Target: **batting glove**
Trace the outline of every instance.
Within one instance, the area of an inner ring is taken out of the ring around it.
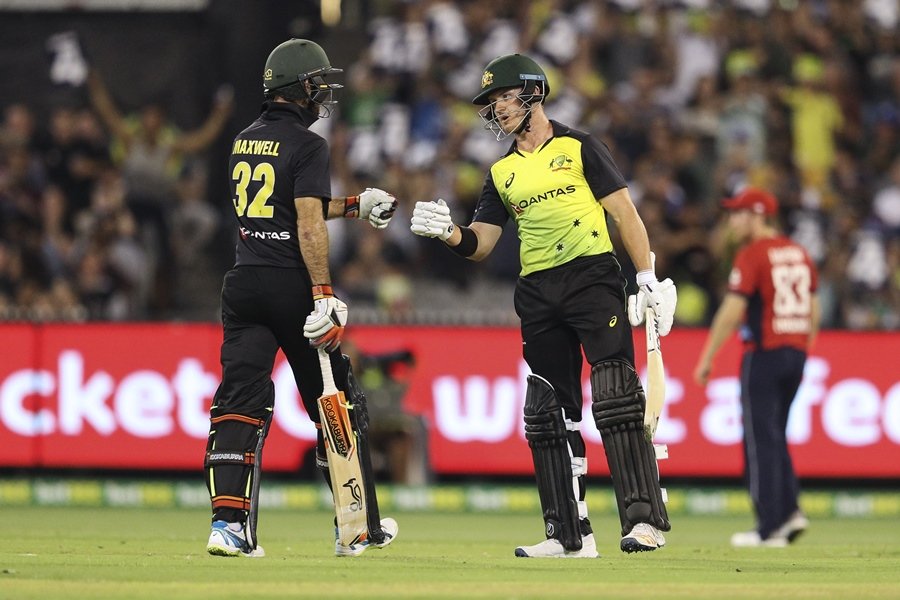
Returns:
[[[677,302],[677,290],[672,280],[668,278],[659,283],[653,270],[639,271],[636,278],[639,289],[638,294],[629,296],[628,301],[628,314],[630,323],[634,326],[642,324],[648,307],[654,311],[658,321],[658,331],[660,336],[664,336],[669,333],[673,324],[675,310]]]
[[[414,234],[426,237],[437,238],[445,242],[454,230],[454,225],[451,220],[449,208],[443,198],[436,201],[424,202],[417,202],[411,220],[411,230]]]
[[[322,347],[330,353],[340,345],[348,317],[348,307],[344,302],[334,296],[330,285],[315,285],[313,289],[314,309],[306,319],[304,326],[304,336],[309,339],[310,345],[316,348]]]
[[[395,197],[389,193],[377,188],[368,188],[359,195],[359,218],[367,220],[371,225],[377,229],[383,229],[387,227],[397,208],[397,201]]]

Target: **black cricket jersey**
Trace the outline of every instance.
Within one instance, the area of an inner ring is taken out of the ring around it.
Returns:
[[[626,187],[626,182],[616,166],[606,145],[589,134],[572,129],[552,120],[553,137],[533,152],[521,152],[514,142],[507,154],[493,164],[486,178],[473,220],[503,226],[511,216],[515,221],[520,242],[521,276],[559,266],[580,257],[614,252],[607,228],[605,212],[599,200],[619,189]]]
[[[317,119],[313,112],[290,103],[265,102],[261,115],[235,138],[229,162],[230,187],[239,230],[235,266],[267,266],[305,269],[297,236],[297,214],[294,199],[298,197],[316,197],[327,201],[331,199],[329,149],[324,139],[307,128]]]

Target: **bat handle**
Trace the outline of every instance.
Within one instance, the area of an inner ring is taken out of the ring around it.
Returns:
[[[323,348],[317,349],[323,383],[323,395],[329,395],[336,394],[338,390],[335,384],[330,358],[327,352]]]

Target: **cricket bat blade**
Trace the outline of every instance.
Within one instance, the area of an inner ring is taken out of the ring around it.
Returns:
[[[350,413],[352,409],[343,392],[338,390],[335,384],[329,357],[324,350],[318,349],[323,378],[323,394],[317,401],[321,425],[325,442],[330,477],[335,502],[339,542],[346,546],[358,543],[366,538],[368,533],[366,503],[363,487],[363,480],[359,459],[359,443],[357,435],[353,428]]]
[[[646,436],[652,441],[656,431],[665,401],[665,378],[663,361],[658,330],[658,319],[652,308],[647,308],[645,315],[646,321],[645,325],[647,349],[647,392],[644,425]]]

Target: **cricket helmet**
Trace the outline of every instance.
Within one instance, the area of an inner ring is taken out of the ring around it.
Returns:
[[[268,97],[276,90],[307,81],[311,84],[307,95],[314,103],[328,109],[337,102],[332,99],[332,91],[344,87],[340,84],[326,83],[325,78],[332,74],[341,73],[342,69],[332,67],[326,53],[321,46],[310,40],[294,38],[282,43],[272,50],[265,64],[263,80],[264,91]]]
[[[530,57],[519,54],[511,54],[497,57],[485,67],[481,83],[481,90],[471,103],[478,105],[489,105],[489,95],[497,90],[509,88],[523,88],[523,95],[529,95],[540,98],[542,103],[549,93],[549,87],[546,75],[542,68]],[[537,82],[542,82],[542,94],[534,94]]]

